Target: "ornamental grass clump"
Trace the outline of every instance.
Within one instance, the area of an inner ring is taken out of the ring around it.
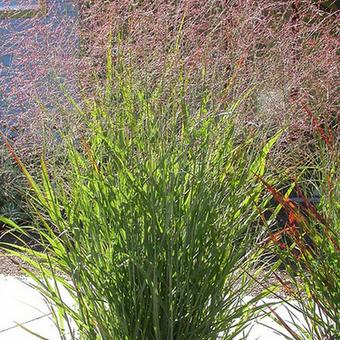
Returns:
[[[262,295],[246,299],[252,288],[249,272],[253,278],[261,267],[257,264],[258,244],[262,236],[257,223],[259,200],[264,188],[255,175],[263,176],[265,169],[265,158],[280,133],[259,148],[259,138],[255,136],[237,138],[233,122],[237,102],[230,103],[228,114],[216,111],[212,94],[205,93],[196,112],[190,112],[186,104],[186,77],[180,72],[171,94],[164,97],[162,80],[156,87],[149,88],[133,77],[133,70],[121,64],[114,65],[109,55],[106,93],[81,106],[73,102],[83,119],[86,133],[77,140],[68,139],[68,161],[63,178],[52,183],[46,162],[42,161],[42,185],[37,185],[7,142],[9,150],[28,179],[35,193],[32,204],[40,219],[40,225],[33,228],[39,232],[38,240],[45,251],[39,252],[18,245],[15,252],[37,271],[27,270],[41,292],[50,303],[62,338],[71,335],[75,339],[212,339],[216,338],[233,339],[242,332],[262,306],[255,305]],[[60,293],[61,285],[68,291],[75,303],[67,304]],[[1,219],[20,232],[29,234],[29,228],[20,227],[5,219]]]

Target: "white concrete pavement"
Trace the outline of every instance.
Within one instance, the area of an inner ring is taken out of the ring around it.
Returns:
[[[26,278],[22,278],[5,276],[0,275],[0,340],[35,340],[40,338],[28,332],[25,328],[39,335],[42,339],[55,340],[60,339],[59,332],[52,319],[52,315],[48,306],[38,291],[29,286],[30,281]]]

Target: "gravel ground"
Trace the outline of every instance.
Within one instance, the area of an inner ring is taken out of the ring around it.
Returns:
[[[28,265],[22,261],[19,257],[12,255],[8,254],[4,249],[4,248],[0,246],[0,274],[8,276],[22,276],[26,275],[21,271],[21,268],[28,268]],[[4,233],[0,233],[0,242],[2,242],[12,244],[19,244],[18,239],[13,236],[9,234]],[[29,242],[28,238],[24,241]]]
[[[21,259],[15,256],[7,254],[3,251],[0,250],[0,274],[8,276],[23,276],[23,272],[21,271],[21,267],[27,267],[27,265],[25,265]]]

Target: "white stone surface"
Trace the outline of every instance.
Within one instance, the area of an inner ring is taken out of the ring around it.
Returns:
[[[287,338],[281,334],[284,334],[289,337],[291,336],[284,327],[280,327],[274,320],[269,309],[267,309],[269,314],[259,317],[256,321],[252,322],[251,326],[246,330],[250,332],[247,339],[252,340],[280,340]],[[291,328],[295,330],[294,326],[291,323],[292,319],[291,318],[292,312],[295,316],[293,321],[301,320],[301,316],[298,317],[295,310],[284,305],[278,300],[272,299],[265,299],[261,302],[269,303],[273,302],[278,303],[271,307],[282,319],[288,323]]]
[[[0,275],[0,340],[34,340],[39,339],[25,330],[20,325],[49,340],[55,340],[60,339],[59,333],[52,319],[50,310],[40,293],[29,286],[29,280],[25,278],[18,278],[3,276]]]

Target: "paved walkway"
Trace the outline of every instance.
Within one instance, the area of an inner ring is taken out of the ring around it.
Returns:
[[[40,335],[42,339],[55,340],[59,340],[60,338],[58,331],[52,320],[50,310],[39,293],[29,286],[29,280],[25,278],[12,277],[0,275],[0,340],[36,340],[38,338],[23,328],[24,327],[35,333]],[[281,340],[285,338],[281,335],[276,334],[270,329],[262,325],[262,323],[268,326],[278,327],[270,318],[267,317],[262,320],[253,323],[247,339],[252,340]],[[287,319],[288,314],[284,307],[279,307],[278,311],[280,315]]]
[[[40,294],[29,285],[29,280],[25,278],[12,277],[0,275],[0,340],[36,340],[40,338],[29,333],[25,328],[39,335],[42,339],[55,340],[60,340],[59,333],[51,317],[51,311]]]

